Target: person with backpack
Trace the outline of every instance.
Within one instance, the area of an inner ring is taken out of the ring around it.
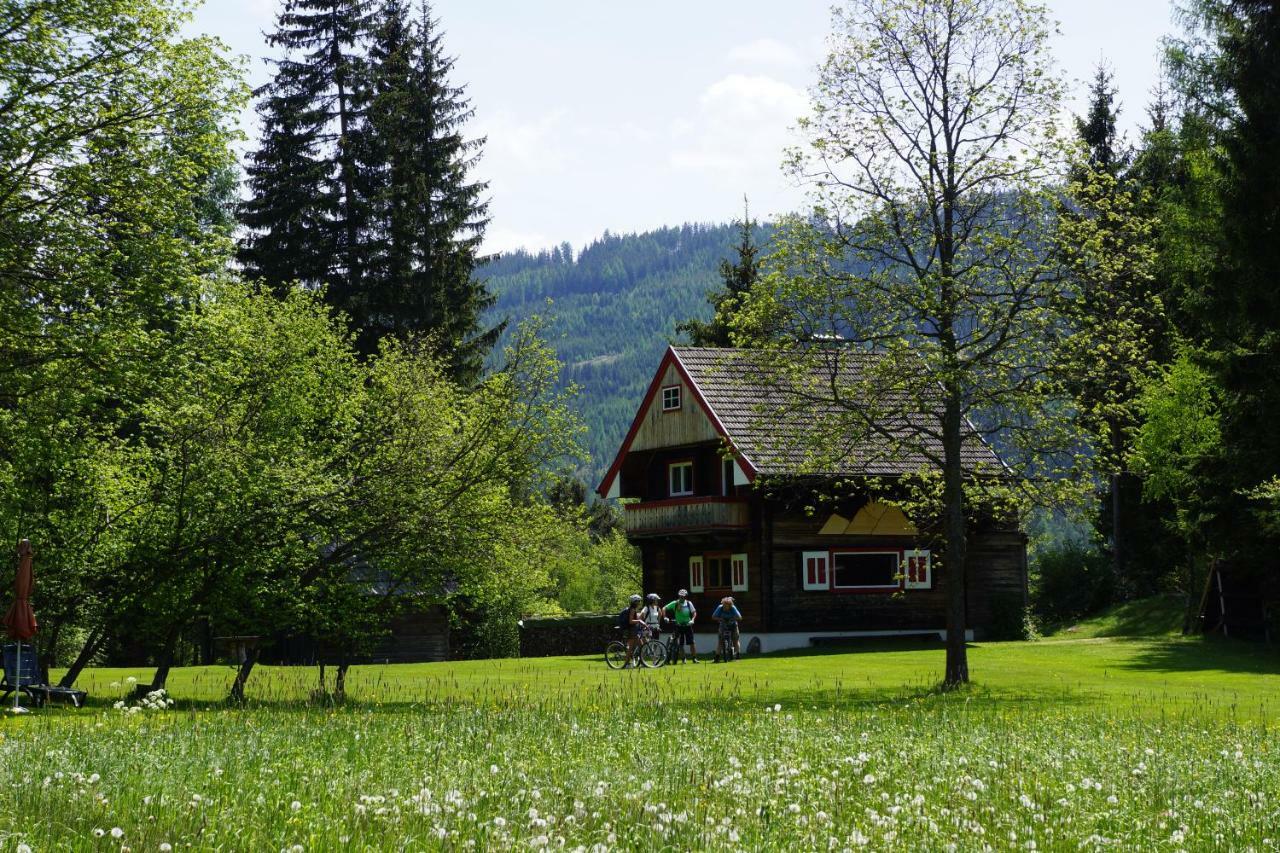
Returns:
[[[685,645],[689,648],[689,659],[694,663],[698,663],[694,638],[693,626],[696,621],[697,613],[696,608],[688,598],[688,591],[680,588],[677,599],[667,604],[664,608],[667,618],[674,624],[675,644],[680,653],[680,663],[685,661]]]
[[[731,596],[725,596],[712,614],[712,618],[719,622],[719,631],[715,662],[734,660],[740,658],[738,621],[743,617]]]
[[[641,614],[648,631],[647,639],[659,639],[661,635],[661,624],[666,615],[660,605],[660,600],[657,594],[651,593],[646,596],[646,603]]]
[[[644,641],[647,629],[642,613],[642,599],[640,595],[634,593],[630,598],[628,607],[619,617],[620,624],[624,627],[627,647],[625,667],[629,668],[639,664],[634,654],[638,648]]]

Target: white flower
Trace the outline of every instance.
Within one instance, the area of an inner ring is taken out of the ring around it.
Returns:
[[[125,682],[129,684],[137,684],[137,678],[132,676],[125,678]]]
[[[163,853],[170,853],[173,849],[172,845],[167,842],[162,842],[159,846],[159,850]]]
[[[1114,794],[1108,796],[1106,800],[1108,803],[1113,805],[1118,803],[1118,798]]]
[[[28,845],[24,843],[17,844],[16,853],[32,853],[32,848]]]
[[[93,837],[100,838],[106,835],[106,831],[100,828],[94,828],[92,831]]]
[[[866,774],[863,778],[863,783],[867,785],[871,785],[875,783],[876,777],[872,774]]]
[[[123,829],[120,827],[113,827],[110,831],[111,836],[116,839],[119,839],[123,837],[124,833]]]
[[[506,824],[506,820],[500,816],[493,818],[493,823],[495,827],[499,828],[503,828]]]
[[[783,709],[782,708],[781,704],[775,704],[773,707],[774,712],[779,712]]]
[[[101,776],[97,773],[92,773],[88,778],[88,784],[95,784],[100,780]]]
[[[299,811],[302,807],[301,801],[293,800],[290,805],[291,810],[295,812]]]

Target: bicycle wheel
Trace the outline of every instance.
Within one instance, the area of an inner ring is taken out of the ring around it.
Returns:
[[[621,669],[626,665],[627,655],[627,648],[625,643],[621,641],[615,640],[609,643],[606,647],[605,654],[605,662],[609,668],[617,670]]]
[[[651,640],[642,645],[639,654],[641,662],[646,668],[658,668],[664,665],[667,659],[666,650],[664,644],[659,641]]]

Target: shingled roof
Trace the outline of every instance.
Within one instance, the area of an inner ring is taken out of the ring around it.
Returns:
[[[815,429],[824,429],[828,440],[840,442],[838,424],[848,423],[850,405],[833,403],[830,390],[834,386],[846,391],[872,384],[877,354],[833,346],[830,356],[810,361],[808,373],[798,375],[778,362],[778,354],[746,349],[670,347],[655,375],[654,386],[672,359],[719,432],[736,451],[750,476],[898,476],[935,466],[933,460],[942,457],[941,439],[932,433],[938,421],[923,390],[879,396],[883,413],[872,431],[857,429],[820,464],[810,458]],[[969,424],[961,457],[966,470],[1004,470],[1001,460]],[[630,434],[601,485],[601,494],[606,493],[631,442]],[[645,403],[637,414],[637,421],[644,415]]]

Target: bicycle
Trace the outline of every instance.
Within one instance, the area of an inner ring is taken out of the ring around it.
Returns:
[[[637,650],[635,657],[641,665],[647,668],[659,668],[667,662],[667,647],[660,639],[656,639],[650,634],[646,632],[646,637]],[[607,644],[604,655],[606,664],[609,668],[617,670],[622,669],[627,665],[627,646],[624,640],[614,639]]]

